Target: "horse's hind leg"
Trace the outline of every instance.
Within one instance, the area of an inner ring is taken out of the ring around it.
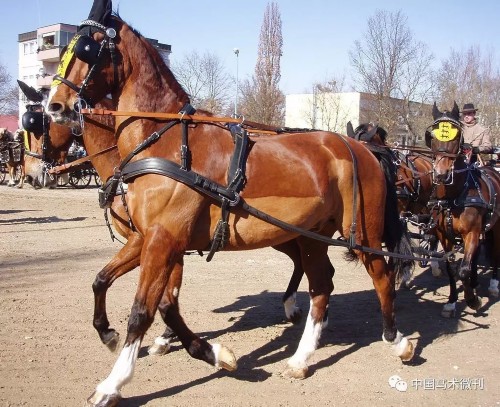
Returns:
[[[92,286],[94,294],[94,313],[93,324],[98,333],[101,340],[110,350],[114,351],[119,341],[119,334],[113,329],[111,329],[106,310],[106,294],[108,289],[116,279],[132,270],[139,265],[141,252],[143,244],[143,239],[138,233],[130,235],[125,245],[121,249],[113,258],[97,275]]]
[[[382,338],[386,343],[390,343],[393,347],[395,354],[405,361],[411,360],[414,353],[414,348],[412,343],[397,330],[395,319],[394,305],[395,297],[395,272],[388,265],[383,257],[366,253],[360,253],[359,255],[372,279],[374,287],[380,303],[383,320],[383,333]]]
[[[308,360],[317,347],[319,342],[322,330],[327,321],[328,315],[328,307],[330,294],[333,290],[333,285],[331,277],[331,264],[327,254],[328,246],[306,238],[299,238],[298,240],[301,251],[302,266],[309,282],[310,306],[305,327],[298,347],[293,356],[289,359],[287,368],[284,373],[285,376],[296,378],[305,378],[308,373]]]

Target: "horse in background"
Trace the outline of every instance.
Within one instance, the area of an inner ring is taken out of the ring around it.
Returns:
[[[100,383],[89,400],[92,405],[114,406],[120,398],[120,390],[132,377],[140,345],[158,307],[166,323],[180,329],[178,309],[163,309],[162,297],[175,265],[182,263],[185,250],[202,250],[213,245],[215,230],[220,230],[221,207],[226,208],[229,232],[224,243],[224,250],[245,250],[277,245],[297,238],[303,267],[308,278],[311,307],[299,347],[288,363],[287,375],[304,378],[308,370],[307,361],[316,348],[327,313],[328,299],[333,288],[325,242],[301,235],[294,229],[284,229],[273,220],[329,238],[337,231],[365,247],[364,251],[355,246],[354,252],[364,264],[371,277],[381,305],[383,320],[383,338],[393,345],[402,359],[407,361],[413,354],[413,346],[396,328],[394,317],[394,283],[402,262],[397,260],[386,261],[381,249],[384,238],[390,251],[412,254],[393,225],[398,219],[397,211],[389,217],[379,217],[379,210],[386,202],[386,183],[378,163],[368,151],[357,142],[329,132],[315,132],[306,137],[296,133],[248,139],[244,179],[238,170],[227,181],[228,169],[234,153],[234,141],[245,137],[245,131],[240,127],[229,129],[208,116],[199,121],[181,113],[190,100],[154,48],[139,34],[117,16],[91,16],[95,21],[83,23],[73,42],[67,49],[53,86],[47,109],[55,120],[70,126],[80,126],[80,118],[73,113],[75,104],[82,106],[84,97],[100,103],[109,93],[113,96],[118,111],[135,108],[146,112],[150,110],[178,116],[179,120],[143,117],[117,117],[115,126],[118,148],[122,159],[119,176],[128,181],[127,203],[133,224],[144,238],[139,284],[129,320],[127,339],[114,368],[106,380]],[[237,367],[233,352],[219,344],[212,345],[193,337],[187,347],[193,346],[210,357],[213,365],[231,370]],[[238,203],[228,188],[226,184],[238,189]],[[188,175],[182,182],[176,179],[178,173]],[[173,173],[165,177],[165,168],[170,168]],[[226,198],[235,205],[228,208]],[[364,163],[358,168],[353,160]],[[181,159],[185,169],[176,163]],[[267,220],[260,217],[263,210]]]
[[[426,143],[431,148],[433,159],[433,168],[432,175],[435,186],[435,194],[429,205],[430,211],[436,225],[436,233],[446,253],[452,251],[456,243],[457,239],[463,241],[464,254],[456,276],[463,283],[465,300],[470,309],[477,310],[481,308],[483,302],[477,292],[478,281],[477,268],[478,245],[482,240],[489,248],[487,253],[493,269],[489,290],[491,295],[498,295],[498,267],[500,263],[500,201],[497,197],[500,193],[500,176],[492,167],[486,166],[480,167],[475,163],[470,162],[469,151],[464,148],[462,128],[459,118],[459,109],[455,102],[452,111],[441,112],[434,103],[432,114],[434,121],[426,133]],[[455,276],[451,269],[449,260],[445,266],[450,282],[450,296],[442,311],[442,316],[449,317],[455,314],[458,297]]]
[[[23,188],[25,179],[25,151],[23,133],[20,129],[13,133],[6,128],[0,128],[0,150],[1,160],[7,165],[9,176],[8,186],[11,187],[16,186],[16,181],[18,178],[17,188]]]

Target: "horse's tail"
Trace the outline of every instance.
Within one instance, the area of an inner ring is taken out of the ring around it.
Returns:
[[[400,218],[399,214],[396,190],[395,167],[391,159],[389,164],[386,159],[381,159],[381,164],[386,180],[386,187],[387,191],[384,218],[384,229],[383,238],[388,251],[410,257],[413,256],[412,243],[405,225]],[[408,281],[414,268],[414,260],[395,258],[391,257],[389,261],[394,267],[397,281]]]

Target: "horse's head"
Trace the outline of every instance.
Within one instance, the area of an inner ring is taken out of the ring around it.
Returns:
[[[37,90],[21,81],[18,80],[19,87],[30,102],[26,107],[26,111],[22,117],[22,123],[23,131],[20,132],[25,148],[25,170],[28,181],[35,187],[50,187],[55,185],[56,181],[54,177],[48,175],[47,171],[53,166],[64,163],[67,156],[69,147],[74,139],[74,136],[69,128],[51,122],[50,118],[45,112],[44,106],[49,92],[45,89]]]
[[[82,22],[77,33],[70,43],[62,56],[61,61],[51,87],[47,110],[55,122],[75,128],[81,127],[82,116],[79,112],[81,108],[92,107],[98,103],[103,103],[107,98],[111,98],[115,107],[121,110],[179,112],[185,103],[189,102],[189,97],[175,78],[156,49],[146,39],[115,15],[96,16],[91,12],[89,19]],[[161,92],[164,105],[158,106],[157,97],[153,103],[150,95],[154,92]],[[140,95],[142,105],[136,105]]]
[[[385,146],[386,144],[387,131],[381,127],[373,123],[363,123],[359,125],[356,129],[353,129],[352,123],[349,121],[347,124],[347,135],[359,141],[363,141],[379,145]]]
[[[433,158],[433,179],[436,184],[453,184],[453,173],[456,159],[461,154],[462,136],[462,126],[459,120],[459,108],[455,101],[452,111],[440,112],[435,103],[432,112],[434,121],[425,134],[426,145],[432,150]]]

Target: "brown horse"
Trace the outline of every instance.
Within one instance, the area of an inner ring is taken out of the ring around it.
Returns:
[[[118,111],[167,112],[178,118],[167,122],[160,117],[129,114],[125,117],[116,116],[115,133],[122,162],[114,176],[128,181],[127,205],[134,227],[144,239],[140,259],[140,279],[129,322],[125,344],[111,373],[98,387],[88,402],[101,406],[115,405],[120,397],[120,390],[132,377],[140,345],[158,307],[165,322],[178,333],[184,327],[177,308],[163,307],[162,298],[173,269],[182,265],[185,250],[211,247],[216,226],[225,250],[245,250],[277,245],[296,238],[303,268],[308,278],[311,307],[298,349],[288,363],[287,375],[303,378],[307,373],[307,361],[317,346],[323,324],[326,319],[329,296],[333,288],[327,251],[329,239],[336,230],[354,241],[352,246],[372,278],[381,306],[383,318],[383,338],[394,345],[399,356],[406,360],[413,355],[413,345],[396,330],[394,315],[394,290],[398,261],[386,261],[380,249],[383,239],[391,251],[411,253],[402,236],[392,236],[391,222],[399,222],[397,212],[391,217],[380,216],[379,209],[385,205],[386,189],[384,177],[375,158],[357,142],[335,134],[324,132],[281,134],[276,136],[250,137],[248,157],[244,164],[237,160],[239,168],[233,173],[228,170],[235,149],[233,140],[244,139],[245,131],[240,129],[233,132],[209,116],[197,120],[191,115],[177,114],[186,108],[189,99],[153,46],[118,17],[92,15],[95,21],[86,21],[63,57],[49,100],[48,111],[57,122],[77,127],[84,119],[74,113],[75,102],[81,109],[83,96],[96,103],[111,95]],[[195,336],[184,347],[209,354],[213,365],[231,370],[237,367],[233,352],[220,345],[211,345]],[[363,162],[363,166],[356,167],[355,161]]]
[[[0,148],[1,160],[7,165],[9,176],[8,186],[11,187],[16,185],[16,181],[18,178],[17,188],[23,188],[25,177],[25,154],[24,141],[22,131],[16,131],[15,133],[11,133],[7,128],[0,128]]]
[[[63,163],[69,147],[75,140],[82,142],[95,169],[103,181],[110,179],[121,160],[116,147],[113,125],[115,120],[111,117],[101,116],[87,119],[84,134],[80,138],[68,127],[53,122],[49,133],[49,118],[41,114],[43,110],[42,105],[38,104],[23,115],[23,122],[34,138],[29,155],[32,159],[32,179],[40,181],[36,184],[41,187],[50,186],[47,179],[55,179],[51,173],[57,173],[64,170],[52,171],[53,165]],[[130,227],[129,220],[122,194],[123,190],[119,187],[109,208],[113,225],[118,234],[128,240],[123,248],[97,275],[93,285],[95,298],[94,325],[103,343],[111,350],[115,349],[119,341],[119,335],[110,325],[106,311],[106,294],[115,279],[132,270],[139,265],[141,243],[142,239],[138,233]],[[293,274],[283,298],[286,318],[296,324],[300,321],[302,312],[296,304],[296,294],[303,272],[301,267],[300,254],[296,242],[293,240],[273,247],[291,258],[294,265]],[[155,339],[154,343],[148,350],[150,354],[165,354],[169,349],[171,340],[175,337],[175,333],[167,326],[165,332]],[[182,267],[176,267],[170,279],[167,288],[181,286]],[[36,90],[24,84],[21,88],[28,97],[37,95]],[[110,103],[105,101],[101,107],[111,107]],[[334,270],[331,265],[331,273],[333,278]],[[179,296],[168,296],[177,300]]]
[[[498,295],[498,282],[497,271],[500,260],[500,201],[496,198],[500,193],[500,175],[490,167],[480,167],[470,160],[470,152],[464,148],[458,107],[455,103],[451,111],[440,112],[434,103],[433,112],[434,123],[426,134],[426,140],[433,153],[433,179],[436,184],[435,198],[431,203],[431,213],[435,221],[437,234],[445,252],[452,251],[457,238],[463,240],[464,256],[458,270],[457,277],[463,282],[465,299],[468,306],[476,311],[483,304],[476,292],[477,282],[477,249],[481,239],[490,245],[489,255],[493,268],[493,273],[490,290]],[[450,297],[442,312],[443,316],[454,316],[458,297],[455,278],[447,261],[447,270],[450,280]]]

